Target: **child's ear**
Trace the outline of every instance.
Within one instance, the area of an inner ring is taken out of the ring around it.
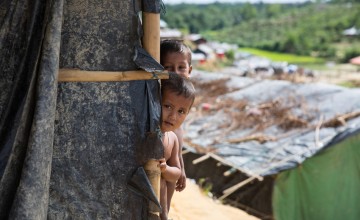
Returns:
[[[188,72],[189,76],[190,76],[192,69],[192,65],[190,65],[189,70],[189,74]]]

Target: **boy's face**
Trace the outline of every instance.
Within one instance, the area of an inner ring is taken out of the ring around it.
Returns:
[[[162,66],[163,65],[165,69],[166,70],[170,72],[174,72],[184,77],[189,78],[190,74],[192,70],[192,66],[190,64],[189,66],[188,58],[187,54],[183,53],[175,52],[168,52],[165,57],[164,55]]]
[[[162,132],[173,131],[180,127],[181,125],[184,121],[189,111],[192,104],[192,99],[190,98],[185,98],[185,97],[181,95],[177,95],[177,93],[169,91],[165,91],[162,95],[162,115],[161,130]]]

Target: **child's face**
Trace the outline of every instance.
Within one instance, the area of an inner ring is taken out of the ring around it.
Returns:
[[[185,97],[181,95],[177,95],[177,93],[169,91],[165,91],[162,95],[162,117],[161,128],[162,132],[173,131],[180,127],[181,125],[184,121],[189,111],[192,104],[192,99],[190,98],[185,98]]]
[[[192,70],[192,66],[189,65],[188,58],[187,54],[183,53],[175,52],[169,52],[164,56],[162,65],[164,66],[165,70],[172,72],[174,72],[184,77],[189,78],[190,74]]]

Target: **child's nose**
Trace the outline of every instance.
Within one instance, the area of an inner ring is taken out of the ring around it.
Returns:
[[[180,68],[176,67],[175,70],[176,73],[178,74],[182,73],[181,72]]]
[[[176,115],[175,111],[171,111],[169,115],[169,118],[172,120],[176,120]]]

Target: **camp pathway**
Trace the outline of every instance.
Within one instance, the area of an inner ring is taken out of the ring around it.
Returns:
[[[258,218],[254,217],[239,209],[226,205],[221,204],[219,201],[215,201],[204,194],[199,187],[195,182],[187,178],[187,186],[184,191],[180,192],[175,192],[173,197],[170,211],[169,215],[169,219],[176,220],[220,220],[259,220]]]

